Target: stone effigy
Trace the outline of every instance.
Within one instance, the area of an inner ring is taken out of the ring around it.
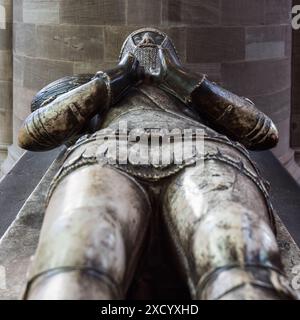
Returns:
[[[274,147],[279,139],[274,123],[248,99],[236,96],[208,80],[206,76],[192,73],[182,66],[173,44],[167,35],[155,29],[147,28],[132,33],[125,41],[120,54],[120,63],[116,68],[95,74],[63,78],[41,90],[32,103],[32,112],[20,130],[19,143],[24,149],[36,151],[48,150],[65,143],[70,146],[65,155],[64,163],[52,182],[48,194],[46,213],[37,250],[30,269],[30,274],[24,299],[124,299],[145,255],[152,234],[154,212],[158,213],[166,227],[171,246],[170,250],[176,257],[193,299],[288,299],[295,298],[286,281],[275,236],[276,231],[272,206],[268,193],[268,187],[246,149],[263,150]],[[173,151],[180,147],[186,132],[190,133],[190,142],[195,142],[198,133],[202,132],[203,150],[192,148],[190,153],[178,162],[174,152],[169,162],[163,160],[164,154],[160,154],[166,140]],[[131,154],[120,152],[124,143]],[[158,142],[153,149],[152,138],[158,136]],[[112,146],[116,146],[116,153],[111,153]]]

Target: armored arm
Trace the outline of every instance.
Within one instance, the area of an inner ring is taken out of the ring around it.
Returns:
[[[25,121],[19,132],[19,146],[25,149],[35,151],[40,151],[52,149],[62,144],[78,134],[84,127],[96,114],[104,112],[120,98],[128,88],[136,82],[137,78],[136,74],[138,65],[137,61],[133,56],[129,54],[120,63],[117,67],[105,72],[98,72],[94,78],[70,91],[60,95],[53,100],[45,101],[42,107],[34,111]]]
[[[271,119],[262,112],[258,110],[252,102],[248,99],[240,97],[226,90],[214,83],[209,81],[204,75],[201,77],[184,69],[184,68],[173,63],[168,51],[161,51],[160,55],[162,63],[162,70],[160,85],[163,89],[168,91],[190,106],[209,121],[213,126],[219,129],[233,139],[240,142],[250,149],[257,150],[269,149],[275,146],[278,141],[278,133],[276,128]]]

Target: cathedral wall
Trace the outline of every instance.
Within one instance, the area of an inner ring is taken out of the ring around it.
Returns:
[[[12,125],[11,121],[12,105],[12,5],[11,7],[12,1],[10,0],[0,0],[0,165],[5,158],[6,158],[8,145],[12,144],[11,143],[12,135]]]

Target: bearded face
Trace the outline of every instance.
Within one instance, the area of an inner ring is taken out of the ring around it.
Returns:
[[[120,56],[120,60],[129,52],[135,55],[140,64],[140,66],[144,68],[145,73],[152,74],[158,72],[161,65],[159,55],[159,49],[161,48],[168,49],[173,57],[174,57],[174,61],[178,64],[180,64],[178,56],[175,48],[172,42],[165,33],[163,33],[155,29],[147,28],[145,29],[141,29],[134,32],[126,39],[123,45]]]

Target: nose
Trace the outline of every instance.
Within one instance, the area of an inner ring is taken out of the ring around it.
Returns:
[[[142,43],[143,44],[155,44],[155,42],[151,35],[148,33],[147,33],[143,36]]]

